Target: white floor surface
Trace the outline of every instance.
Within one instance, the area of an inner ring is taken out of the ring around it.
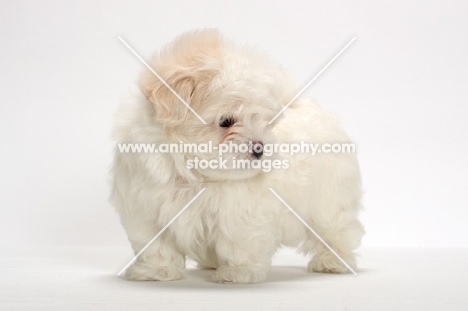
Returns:
[[[305,271],[307,259],[289,250],[279,252],[274,261],[274,266],[266,282],[258,284],[240,285],[223,285],[210,282],[211,271],[188,268],[185,280],[169,282],[130,282],[116,276],[117,272],[133,257],[128,249],[41,248],[35,249],[23,249],[1,248],[0,253],[0,310],[20,309],[33,310],[126,310],[130,309],[145,310],[468,310],[468,249],[418,249],[414,248],[384,249],[361,249],[360,266],[357,276],[349,275],[310,274]]]

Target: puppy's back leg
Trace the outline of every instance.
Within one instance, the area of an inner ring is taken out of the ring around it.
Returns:
[[[354,270],[357,270],[356,257],[354,250],[360,245],[360,241],[364,231],[360,222],[353,215],[348,215],[344,212],[336,216],[336,222],[327,224],[324,226],[315,226],[319,235],[341,258],[348,265]],[[338,273],[347,273],[351,272],[332,251],[331,251],[311,233],[308,233],[307,241],[301,247],[304,253],[312,253],[313,257],[308,264],[308,272]],[[345,218],[342,224],[340,218]]]
[[[360,210],[361,190],[360,177],[357,164],[353,160],[333,166],[328,166],[329,170],[321,172],[319,182],[315,184],[314,196],[311,200],[312,204],[304,211],[306,220],[321,237],[352,269],[356,270],[356,258],[354,250],[360,246],[360,242],[364,232],[363,226],[357,218]],[[329,249],[309,231],[307,239],[301,249],[306,253],[312,253],[313,257],[308,266],[308,271],[313,272],[344,273],[351,272]]]
[[[203,256],[198,256],[200,257],[196,260],[197,262],[197,267],[201,269],[217,269],[219,265],[218,264],[218,259],[215,248],[215,247],[211,245],[207,247],[205,252],[204,252]]]
[[[216,243],[216,250],[219,266],[213,279],[218,282],[225,283],[250,283],[261,282],[265,280],[271,267],[271,261],[272,257],[279,245],[277,227],[273,225],[273,221],[262,217],[256,217],[255,213],[255,209],[251,209],[250,215],[239,215],[234,213],[229,217],[227,222],[221,223],[221,228]]]

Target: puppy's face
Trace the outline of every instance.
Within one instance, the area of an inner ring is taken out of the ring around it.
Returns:
[[[260,173],[261,169],[247,168],[251,165],[238,165],[240,161],[261,161],[266,159],[260,151],[263,144],[273,142],[272,127],[268,123],[281,109],[285,101],[285,76],[281,70],[273,66],[262,56],[255,55],[247,50],[236,49],[225,43],[216,31],[206,31],[183,36],[173,43],[172,48],[153,60],[152,67],[173,89],[207,124],[205,124],[152,73],[148,71],[143,74],[140,85],[141,90],[153,104],[156,122],[166,130],[168,143],[212,144],[213,148],[211,152],[190,151],[185,153],[171,154],[180,172],[187,168],[188,160],[218,163],[217,168],[192,167],[198,174],[213,180],[238,179],[250,178]],[[223,152],[220,156],[220,148]]]

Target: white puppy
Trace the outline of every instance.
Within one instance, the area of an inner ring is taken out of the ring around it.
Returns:
[[[364,230],[357,217],[360,209],[361,184],[358,164],[354,153],[282,153],[266,154],[266,145],[305,142],[319,144],[351,143],[336,118],[306,99],[297,99],[273,124],[267,124],[298,92],[281,68],[251,49],[236,46],[228,42],[215,30],[204,30],[184,34],[150,61],[151,66],[167,83],[208,124],[204,124],[148,69],[142,75],[139,86],[142,94],[125,103],[117,114],[114,136],[118,143],[149,144],[157,145],[188,143],[205,144],[210,141],[216,148],[225,143],[236,145],[253,142],[254,150],[225,152],[220,158],[217,149],[208,152],[194,150],[184,153],[124,153],[117,148],[112,169],[113,185],[111,200],[118,212],[133,249],[136,254],[202,189],[206,189],[138,258],[126,271],[126,278],[134,280],[174,280],[182,278],[187,256],[199,263],[199,267],[217,269],[213,280],[225,283],[247,283],[264,281],[271,266],[272,255],[283,245],[297,247],[304,253],[312,256],[307,271],[345,273],[349,271],[267,188],[272,188],[354,269],[356,265],[354,250],[359,246]],[[194,167],[195,160],[225,160],[226,167],[206,169]],[[240,159],[255,167],[233,169],[232,165]],[[277,167],[266,172],[274,159]]]

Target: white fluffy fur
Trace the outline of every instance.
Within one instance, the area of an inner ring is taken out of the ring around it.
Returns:
[[[354,250],[359,246],[364,230],[357,217],[360,207],[361,192],[359,167],[354,154],[297,154],[293,156],[282,154],[273,156],[289,160],[290,167],[266,173],[259,170],[188,170],[185,161],[196,156],[202,159],[217,158],[217,154],[124,154],[116,151],[112,170],[113,184],[111,199],[117,210],[135,253],[139,252],[203,187],[208,188],[136,261],[126,272],[126,277],[133,280],[174,280],[183,278],[186,257],[197,261],[200,267],[217,269],[213,280],[225,283],[247,283],[264,281],[269,271],[273,254],[283,245],[297,247],[304,253],[313,256],[308,266],[308,271],[343,273],[349,272],[267,188],[272,188],[355,269],[356,265]],[[250,48],[238,47],[228,42],[215,30],[204,30],[184,34],[151,61],[151,65],[208,124],[204,126],[149,70],[143,73],[140,82],[141,94],[126,102],[117,114],[114,136],[118,143],[153,143],[204,142],[211,141],[215,144],[230,141],[239,143],[251,141],[276,142],[296,142],[303,141],[322,143],[350,142],[334,116],[323,111],[308,99],[298,99],[271,125],[267,124],[297,91],[281,68]],[[236,122],[231,128],[219,127],[220,117],[232,115]],[[226,160],[232,157],[252,159],[252,154],[225,154]]]

